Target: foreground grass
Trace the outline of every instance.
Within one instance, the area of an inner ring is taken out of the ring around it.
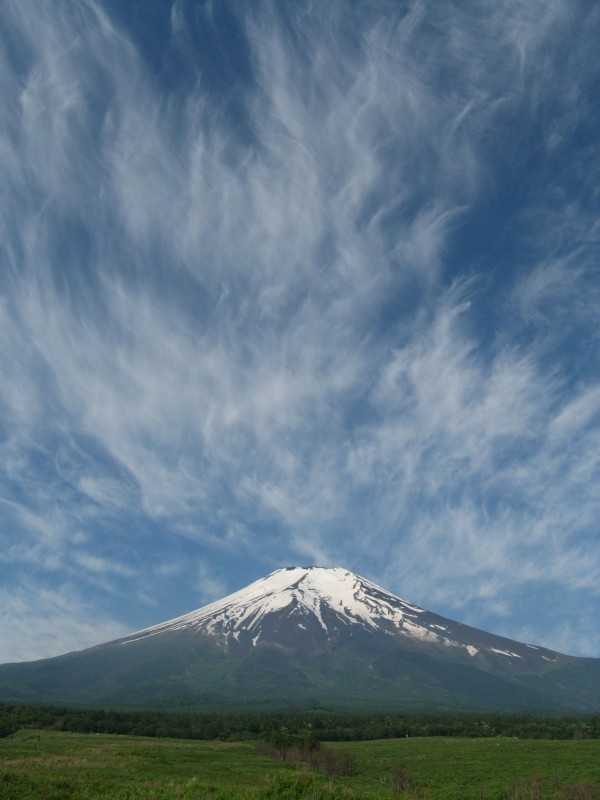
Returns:
[[[253,743],[209,742],[22,730],[11,738],[0,740],[0,799],[5,800],[194,800],[207,797],[216,800],[369,800],[406,797],[436,800],[600,800],[600,741],[525,741],[513,739],[410,739],[347,743],[329,745],[355,756],[354,775],[330,779],[301,765],[274,760],[257,754]]]
[[[142,798],[161,800],[213,797],[217,800],[239,797],[239,789],[266,785],[271,778],[296,772],[296,767],[256,756],[254,744],[162,739],[158,740],[138,737],[21,730],[11,738],[0,740],[0,799],[5,800],[19,799],[34,800],[100,799],[131,800]]]
[[[402,793],[424,796],[433,800],[478,800],[490,798],[501,800],[505,798],[539,800],[543,798],[579,798],[583,800],[600,799],[600,740],[572,741],[519,740],[515,738],[469,739],[436,737],[349,743],[330,746],[342,748],[356,757],[356,769],[364,788],[376,789],[375,781],[381,786]]]

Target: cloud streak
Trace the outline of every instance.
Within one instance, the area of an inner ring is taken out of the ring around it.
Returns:
[[[162,60],[150,61],[139,31],[107,4],[88,0],[45,13],[27,3],[7,2],[8,43],[0,67],[2,134],[0,357],[0,445],[6,569],[27,569],[60,597],[74,575],[110,615],[126,584],[139,599],[138,624],[147,624],[153,581],[161,598],[173,588],[173,571],[150,564],[143,551],[186,574],[179,613],[203,584],[202,599],[298,558],[347,565],[440,612],[467,614],[472,622],[523,631],[513,598],[526,591],[566,593],[588,609],[598,605],[598,503],[597,258],[597,209],[592,191],[599,161],[587,142],[598,116],[590,94],[592,45],[599,15],[581,3],[504,3],[467,10],[421,3],[291,7],[259,2],[254,13],[176,2],[169,8]],[[527,624],[539,639],[565,641],[563,616],[553,623],[536,614]],[[589,653],[588,632],[569,641]],[[18,619],[11,635],[26,657]],[[228,56],[210,62],[208,44]]]

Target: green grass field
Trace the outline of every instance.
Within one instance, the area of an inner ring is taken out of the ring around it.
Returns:
[[[600,740],[568,741],[524,740],[509,738],[470,739],[437,737],[336,744],[355,755],[357,760],[357,774],[361,776],[361,786],[375,790],[374,779],[378,774],[383,786],[390,787],[390,782],[399,788],[437,800],[521,797],[564,797],[564,787],[588,785],[587,790],[594,796],[591,784],[600,787]]]
[[[343,743],[328,746],[353,754],[357,764],[353,775],[330,779],[304,766],[259,756],[253,743],[209,742],[23,730],[11,737],[0,740],[0,799],[7,800],[194,800],[198,798],[270,800],[312,800],[414,798],[437,800],[543,800],[600,800],[600,740],[566,741],[527,741],[512,739],[460,739],[432,738]]]

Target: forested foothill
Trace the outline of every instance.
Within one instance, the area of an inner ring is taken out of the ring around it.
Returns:
[[[600,715],[580,716],[542,716],[530,714],[471,714],[443,713],[369,714],[331,713],[324,711],[198,713],[89,709],[0,703],[0,737],[8,736],[22,728],[49,729],[83,733],[102,733],[189,739],[236,741],[262,739],[281,745],[303,742],[372,740],[394,738],[435,736],[485,738],[502,736],[535,739],[600,739]]]

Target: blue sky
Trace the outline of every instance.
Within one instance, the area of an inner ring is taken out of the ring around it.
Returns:
[[[575,654],[600,656],[600,484],[599,75],[600,5],[574,0],[255,2],[183,0],[2,0],[0,72],[0,662],[48,656],[98,643],[191,610],[286,564],[342,565],[435,612],[501,634]]]

